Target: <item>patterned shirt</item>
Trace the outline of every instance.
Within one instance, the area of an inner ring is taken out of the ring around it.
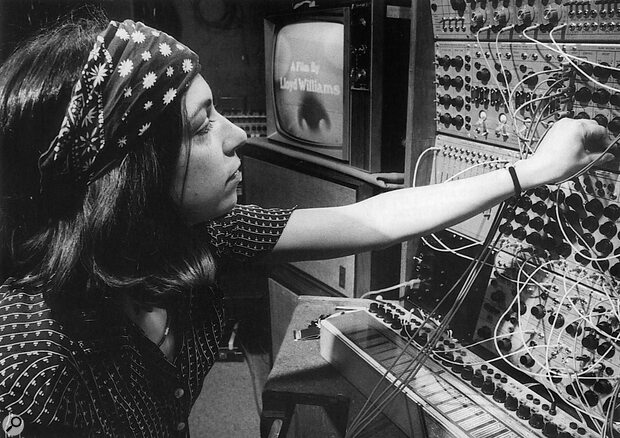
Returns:
[[[108,320],[88,332],[71,330],[57,318],[44,299],[42,290],[28,290],[14,287],[9,279],[0,289],[0,420],[10,412],[24,419],[24,436],[76,436],[161,437],[189,435],[187,421],[192,406],[199,394],[205,377],[216,357],[223,321],[222,303],[217,288],[189,296],[181,308],[182,314],[175,328],[180,344],[175,360],[171,363],[156,345],[148,339],[139,327],[123,318],[124,324],[113,324]],[[265,209],[254,206],[236,206],[231,213],[205,225],[218,257],[231,256],[239,261],[258,256],[273,249],[293,210]]]

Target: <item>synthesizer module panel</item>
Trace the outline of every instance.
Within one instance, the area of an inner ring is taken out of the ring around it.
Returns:
[[[466,266],[485,243],[491,250],[475,283],[451,326],[463,343],[475,344],[486,353],[476,360],[488,367],[501,361],[505,373],[546,398],[569,417],[556,418],[548,430],[546,422],[522,420],[522,436],[569,437],[620,436],[620,244],[620,168],[617,160],[595,166],[563,183],[539,187],[445,231],[424,237],[414,258],[414,274],[421,280],[417,288],[409,288],[401,299],[404,307],[432,313],[441,320],[447,313],[445,302],[434,310],[451,285],[432,277],[456,280],[462,265]],[[435,41],[434,74],[436,127],[435,145],[421,154],[415,167],[426,164],[431,185],[494,170],[532,154],[547,129],[561,118],[591,119],[607,129],[610,142],[620,134],[620,2],[604,0],[429,0]],[[413,174],[412,185],[426,183]],[[434,349],[429,360],[441,361]],[[484,393],[480,386],[470,385],[472,390]],[[457,264],[453,259],[462,258],[465,262]]]

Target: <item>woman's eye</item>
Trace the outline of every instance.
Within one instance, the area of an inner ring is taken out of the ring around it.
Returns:
[[[216,120],[214,119],[209,119],[205,125],[197,132],[197,135],[204,135],[208,133],[212,128]]]

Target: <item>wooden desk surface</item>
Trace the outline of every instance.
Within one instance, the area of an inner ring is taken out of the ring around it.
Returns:
[[[367,306],[371,301],[356,299],[300,296],[285,337],[265,385],[263,393],[263,421],[291,414],[291,407],[297,405],[311,405],[324,407],[327,413],[328,421],[335,424],[328,435],[315,435],[298,430],[294,436],[342,436],[345,427],[361,409],[367,399],[320,355],[319,339],[294,341],[293,330],[304,329],[321,315],[334,313],[337,306]],[[401,438],[407,436],[385,417],[380,415],[361,437]]]

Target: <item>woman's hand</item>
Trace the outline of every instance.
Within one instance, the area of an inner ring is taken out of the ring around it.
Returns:
[[[515,165],[520,182],[524,189],[532,188],[544,184],[558,182],[571,177],[579,172],[594,161],[607,162],[614,160],[614,156],[611,152],[603,153],[609,143],[607,130],[592,120],[578,119],[560,119],[545,134],[539,144],[535,153],[529,159],[519,161]]]

